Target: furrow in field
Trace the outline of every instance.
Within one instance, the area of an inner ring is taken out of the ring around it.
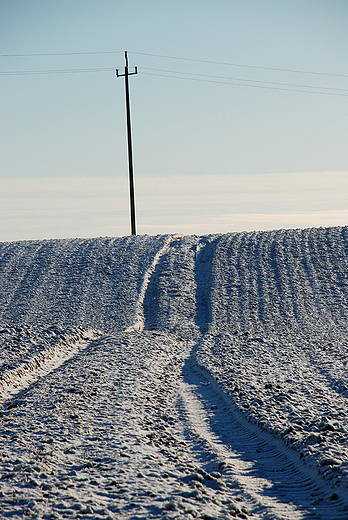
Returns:
[[[224,390],[250,419],[286,442],[333,484],[344,489],[348,479],[347,422],[346,415],[348,392],[348,381],[346,367],[348,351],[347,317],[347,289],[344,279],[348,262],[346,236],[340,228],[310,230],[283,230],[271,232],[234,234],[224,236],[217,245],[212,264],[212,276],[213,284],[211,293],[212,323],[197,352],[199,363],[211,372]]]
[[[1,294],[1,321],[20,326],[24,323],[38,327],[53,325],[65,328],[69,326],[78,326],[106,331],[121,331],[132,325],[137,311],[136,305],[146,270],[150,268],[155,255],[168,241],[168,236],[153,237],[141,236],[117,238],[75,239],[38,241],[29,241],[7,244],[0,244],[1,266],[0,274]]]

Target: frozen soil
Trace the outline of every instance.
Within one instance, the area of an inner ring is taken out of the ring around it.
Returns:
[[[145,333],[131,333],[103,339],[93,343],[66,366],[62,366],[35,386],[8,403],[2,418],[5,427],[2,442],[3,481],[1,503],[3,515],[18,518],[27,514],[48,518],[52,516],[79,515],[88,518],[150,518],[164,515],[172,517],[208,514],[212,516],[240,511],[245,505],[241,490],[236,486],[226,487],[221,472],[224,462],[211,452],[201,461],[202,449],[191,435],[195,435],[181,418],[184,406],[178,407],[179,388],[183,381],[182,368],[189,349],[185,341],[177,341],[167,334]]]
[[[347,331],[348,305],[348,228],[315,229],[184,237],[172,236],[35,241],[0,244],[1,321],[0,332],[0,446],[0,518],[211,518],[344,519],[348,516]]]
[[[151,332],[132,332],[96,340],[71,360],[7,402],[2,417],[3,428],[1,442],[2,482],[0,502],[3,517],[22,518],[26,516],[42,518],[68,517],[99,518],[249,518],[301,518],[303,508],[309,514],[308,518],[325,518],[329,507],[340,518],[344,518],[339,506],[331,500],[332,490],[322,485],[314,475],[308,474],[284,447],[274,445],[266,435],[251,428],[243,418],[223,397],[212,381],[204,377],[195,362],[193,341],[180,340],[170,334]]]
[[[342,488],[347,494],[348,480],[348,422],[347,409],[348,387],[348,285],[347,228],[301,230],[229,235],[220,240],[213,259],[212,305],[210,330],[205,336],[198,353],[199,363],[213,373],[220,385],[250,420],[284,440],[309,464],[316,467],[323,476]]]

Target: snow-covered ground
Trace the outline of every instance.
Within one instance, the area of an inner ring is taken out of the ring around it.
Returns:
[[[348,227],[201,236],[169,236],[26,241],[0,244],[0,461],[0,518],[84,518],[89,519],[208,518],[348,519],[348,370]]]

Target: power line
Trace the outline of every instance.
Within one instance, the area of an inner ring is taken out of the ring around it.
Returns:
[[[90,52],[74,52],[52,53],[41,53],[19,54],[0,54],[0,57],[37,57],[51,56],[55,56],[86,55],[92,55],[113,54],[117,54],[125,52],[123,51],[94,51]]]
[[[221,84],[244,87],[248,87],[306,93],[346,97],[348,96],[348,89],[343,89],[332,87],[325,87],[310,85],[271,82],[241,78],[235,78],[227,77],[184,72],[185,71],[172,71],[164,69],[154,69],[143,67],[138,71],[145,75],[147,75],[170,78]],[[5,76],[42,75],[65,74],[88,73],[115,72],[115,69],[110,67],[103,67],[104,68],[59,69],[37,70],[7,71],[0,71],[0,76]],[[308,90],[310,89],[321,89],[319,90]],[[347,94],[342,93],[347,91]]]
[[[177,76],[168,74],[164,74],[148,72],[142,72],[142,74],[161,77],[180,79],[192,81],[198,81],[219,84],[231,85],[235,86],[257,88],[275,90],[294,92],[313,94],[346,97],[348,97],[348,94],[343,94],[331,92],[324,92],[307,90],[294,88],[294,89],[283,87],[275,87],[265,85],[261,85],[237,83],[230,81],[219,81],[200,78],[188,77]]]
[[[194,76],[206,78],[212,78],[229,80],[238,81],[243,81],[253,83],[272,85],[281,86],[288,86],[304,88],[309,88],[325,90],[330,90],[348,92],[348,89],[331,87],[326,87],[311,85],[297,84],[289,83],[273,82],[261,80],[255,80],[243,78],[230,77],[213,75],[201,74],[189,72],[168,70],[166,69],[161,69],[142,67],[142,70],[146,70],[158,72],[165,72],[175,74],[180,74],[190,76]]]
[[[327,73],[323,72],[281,68],[272,67],[268,67],[227,62],[223,62],[215,61],[174,56],[139,52],[134,51],[132,54],[159,58],[201,63],[245,68],[254,69],[301,74],[316,75],[334,77],[340,77],[347,78],[348,74],[343,74]],[[52,53],[38,53],[16,54],[0,54],[0,57],[34,57],[57,56],[101,55],[121,54],[125,51],[87,51],[85,52],[74,52]]]
[[[140,55],[170,59],[201,63],[210,64],[229,66],[256,69],[283,72],[302,74],[307,74],[327,76],[348,78],[348,75],[342,74],[327,73],[314,71],[306,71],[293,69],[289,69],[270,67],[240,64],[227,62],[221,62],[209,60],[195,59],[192,58],[178,57],[166,55],[154,54],[138,52],[133,52],[133,54]]]
[[[78,73],[101,72],[108,72],[113,71],[116,69],[108,67],[109,68],[95,68],[73,69],[59,69],[37,70],[32,70],[10,71],[0,71],[0,75],[32,75],[47,74],[45,75],[54,74],[61,74]]]

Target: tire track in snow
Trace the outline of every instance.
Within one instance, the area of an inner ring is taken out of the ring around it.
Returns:
[[[197,449],[202,451],[201,459],[203,465],[208,457],[218,459],[224,471],[224,480],[228,487],[239,488],[253,518],[265,518],[286,520],[309,519],[328,519],[343,520],[347,518],[348,503],[341,500],[332,500],[333,492],[314,472],[303,466],[298,455],[290,450],[279,441],[248,422],[237,408],[221,390],[209,373],[197,366],[194,348],[184,368],[184,379],[181,385],[179,403],[183,419],[188,424],[187,429],[197,438]]]
[[[182,235],[175,235],[171,236],[161,249],[155,255],[152,263],[145,273],[138,300],[136,306],[136,319],[133,325],[127,328],[125,332],[140,331],[144,330],[145,323],[144,308],[144,301],[146,293],[151,277],[154,272],[157,265],[160,259],[164,254],[167,250],[170,245],[173,241],[182,239]]]
[[[346,366],[347,354],[348,295],[347,272],[348,265],[346,228],[328,228],[330,229],[290,230],[247,234],[247,239],[237,251],[238,234],[225,235],[217,246],[212,277],[214,281],[212,292],[213,325],[210,337],[205,336],[198,353],[199,362],[219,378],[219,384],[249,418],[301,453],[303,462],[312,466],[341,493],[346,494],[347,484],[347,393],[348,383]],[[263,299],[263,314],[259,311],[255,321],[243,318],[242,307],[254,304],[248,287],[258,281],[262,283],[258,297]],[[248,265],[249,278],[243,273]],[[237,283],[241,292],[234,290]],[[259,248],[253,249],[253,240]]]
[[[331,489],[312,471],[303,465],[298,454],[291,452],[283,443],[248,422],[232,403],[230,399],[213,383],[213,378],[200,370],[195,360],[195,352],[193,351],[184,370],[184,381],[180,386],[178,405],[190,437],[188,445],[194,452],[201,451],[202,472],[207,462],[207,453],[219,460],[229,469],[229,485],[240,489],[251,513],[256,518],[269,518],[291,520],[306,518],[311,519],[327,519],[329,515],[336,520],[345,519],[347,514],[342,499],[337,500]],[[207,322],[210,317],[209,303],[205,301],[202,308],[202,294],[207,288],[207,281],[211,276],[211,264],[214,248],[211,249],[210,261],[200,262],[202,252],[207,245],[201,238],[195,247],[198,253],[195,258],[195,263],[191,270],[194,274],[179,268],[172,270],[171,279],[166,270],[166,264],[156,269],[156,275],[151,280],[151,290],[157,294],[157,298],[167,300],[169,293],[180,299],[179,286],[191,283],[193,276],[196,284],[196,323],[203,332],[208,324],[201,323],[205,312]],[[243,263],[240,255],[239,271],[243,273],[242,277],[247,283],[249,300],[259,300],[257,286],[253,285],[249,266]],[[282,297],[291,301],[291,294],[282,294],[288,278],[286,274],[285,279],[273,280],[278,306]],[[248,246],[248,250],[255,260],[262,263],[262,257],[257,249],[256,235]],[[244,305],[241,312],[245,325],[253,320],[255,310]],[[170,251],[172,259],[168,258],[165,263],[173,267],[178,258],[177,253]],[[171,323],[166,316],[156,316],[157,323]],[[141,302],[145,300],[145,294],[154,268],[149,274]],[[161,305],[156,310],[164,313],[168,312],[167,306]],[[186,281],[175,279],[185,273]],[[155,322],[147,309],[149,323]],[[170,309],[180,308],[179,304],[171,305]],[[186,316],[193,314],[186,308]],[[212,409],[223,410],[213,414]],[[188,328],[183,323],[183,332]]]
[[[73,357],[80,351],[85,349],[92,342],[101,337],[103,333],[99,331],[92,330],[88,330],[82,332],[78,339],[75,335],[69,339],[60,342],[34,356],[30,359],[14,369],[7,371],[0,382],[0,404],[5,404],[8,400],[35,383],[40,379],[59,367],[65,362]],[[8,403],[6,407],[11,408],[12,404]]]

